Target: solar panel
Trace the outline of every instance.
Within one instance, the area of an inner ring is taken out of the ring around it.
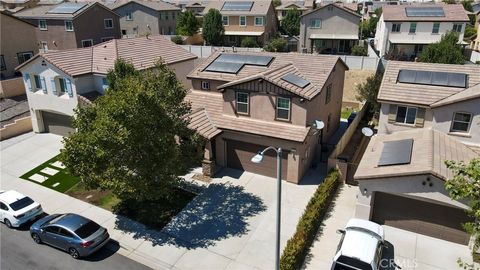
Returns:
[[[209,65],[205,70],[207,71],[218,72],[229,73],[236,74],[242,68],[244,64],[242,63],[234,63],[218,61],[215,61]]]
[[[88,5],[85,3],[63,3],[48,11],[47,13],[64,14],[72,14],[76,12],[86,6]]]
[[[223,6],[221,10],[226,11],[250,11],[253,5],[253,2],[249,1],[226,1]]]
[[[407,17],[445,17],[445,15],[444,11],[442,7],[406,7],[405,9]]]
[[[290,73],[285,75],[281,78],[281,79],[288,82],[289,83],[297,86],[301,88],[303,88],[310,84],[310,82],[294,74]]]
[[[429,85],[442,86],[463,88],[467,88],[468,75],[463,73],[437,72],[431,71],[409,70],[400,70],[397,81],[401,83],[407,83]]]
[[[412,151],[413,145],[413,139],[404,139],[406,140],[389,141],[383,143],[383,149],[377,166],[401,165],[406,164],[410,164],[411,160]]]
[[[245,55],[239,54],[222,54],[214,60],[208,67],[204,69],[205,71],[220,72],[236,74],[244,65],[268,66],[273,59],[273,57],[269,56]]]

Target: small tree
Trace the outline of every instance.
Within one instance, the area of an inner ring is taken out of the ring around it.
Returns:
[[[458,43],[458,37],[457,33],[453,32],[449,32],[443,36],[439,42],[428,45],[423,51],[419,58],[420,62],[434,63],[453,64],[464,64],[465,60],[463,55],[461,46]]]
[[[203,37],[207,44],[208,45],[221,45],[224,33],[224,29],[222,17],[221,13],[216,9],[210,9],[204,17],[203,20]]]
[[[272,1],[275,8],[281,5],[282,4],[281,0],[274,0]]]
[[[286,16],[282,18],[281,25],[281,29],[283,33],[289,36],[298,36],[300,31],[300,19],[301,13],[298,9],[294,8],[288,10]]]
[[[283,52],[287,51],[287,42],[282,38],[275,38],[277,39],[273,39],[268,43],[264,46],[264,50],[270,52]]]
[[[195,16],[191,10],[187,10],[187,11],[181,13],[178,19],[177,27],[176,28],[177,34],[185,36],[191,36],[197,33],[199,26],[198,22]]]
[[[179,44],[179,45],[183,44],[183,40],[182,36],[177,35],[172,37],[171,36],[171,41],[175,43],[175,44]]]
[[[379,111],[379,104],[377,101],[377,97],[383,76],[383,73],[377,73],[372,75],[367,78],[366,82],[361,84],[357,86],[357,94],[356,99],[362,102],[370,103],[370,108],[371,112],[375,113]]]
[[[245,47],[250,48],[258,47],[258,45],[256,41],[251,37],[245,37],[241,42],[241,47]]]
[[[367,56],[368,54],[367,50],[366,48],[362,46],[357,45],[353,47],[352,50],[351,54],[357,56]]]
[[[471,0],[464,0],[461,2],[463,6],[466,11],[473,12],[472,2],[474,1]]]

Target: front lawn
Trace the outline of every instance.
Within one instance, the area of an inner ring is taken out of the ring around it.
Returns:
[[[88,190],[81,182],[66,192],[66,194],[70,196],[81,200],[100,207],[112,212],[114,208],[120,201],[111,191],[98,189]]]

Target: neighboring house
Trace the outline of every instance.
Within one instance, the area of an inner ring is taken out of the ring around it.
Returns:
[[[205,1],[206,0],[201,1],[197,1],[193,0],[195,1],[189,1],[185,6],[185,10],[189,10],[193,12],[195,15],[196,16],[202,16],[204,10],[210,1],[209,0]]]
[[[1,64],[0,69],[0,79],[7,79],[16,76],[15,67],[31,58],[38,53],[38,48],[35,36],[36,26],[15,17],[4,12],[0,12],[0,29],[1,33],[0,48],[0,60]]]
[[[106,75],[114,66],[115,60],[121,58],[133,63],[136,69],[143,70],[152,68],[157,60],[161,58],[167,65],[175,71],[178,78],[186,87],[190,87],[185,76],[193,69],[196,56],[174,44],[167,38],[160,36],[150,36],[138,38],[112,40],[92,47],[52,52],[41,53],[17,68],[23,74],[30,110],[32,114],[32,124],[34,132],[49,132],[64,135],[74,131],[71,125],[71,117],[74,113],[74,109],[82,102],[88,102],[103,94],[108,85]]]
[[[208,140],[203,163],[203,174],[212,175],[223,167],[228,167],[253,172],[272,177],[276,176],[276,156],[270,152],[266,155],[262,164],[253,164],[250,159],[258,152],[268,146],[281,147],[283,151],[282,160],[282,179],[295,183],[299,183],[306,171],[314,164],[318,163],[320,150],[319,143],[328,141],[339,127],[342,102],[344,75],[348,67],[339,57],[288,53],[226,53],[216,52],[197,67],[188,75],[193,87],[186,99],[192,103],[192,111],[190,127],[195,129]],[[317,130],[314,124],[316,120],[323,121],[325,125],[322,131]],[[323,137],[319,139],[321,133]]]
[[[26,8],[31,8],[37,5],[38,4],[38,0],[0,0],[0,7],[1,11],[5,11],[9,13],[15,13]]]
[[[299,10],[303,14],[307,12],[308,11],[313,9],[313,1],[309,0],[311,1],[290,1],[282,2],[282,5],[275,7],[275,12],[276,10],[278,20],[281,21],[286,15],[288,11],[288,10],[295,9]]]
[[[479,52],[480,52],[480,22],[480,16],[477,21],[477,31],[476,38],[472,41],[471,46],[472,50]]]
[[[168,3],[160,1],[136,0],[119,0],[114,3],[107,6],[120,16],[120,24],[121,32],[123,37],[137,37],[149,34],[158,35],[174,35],[176,32],[176,22],[181,11],[180,8]]]
[[[222,15],[225,32],[223,44],[231,46],[240,46],[242,40],[247,37],[250,37],[256,40],[261,47],[277,34],[278,23],[272,2],[263,0],[257,1],[226,1],[221,0],[217,1],[210,1],[203,11],[203,16],[211,9],[218,9]]]
[[[461,224],[469,219],[464,209],[468,209],[468,202],[452,200],[444,186],[446,180],[452,178],[452,172],[445,166],[445,161],[450,160],[467,162],[472,159],[480,157],[480,66],[433,64],[389,61],[387,65],[377,99],[381,104],[378,134],[373,136],[356,171],[354,178],[359,183],[356,216],[362,218],[465,245],[468,244],[470,236],[465,232]]]
[[[300,46],[298,46],[300,52],[315,52],[329,54],[350,54],[352,47],[358,44],[359,36],[359,27],[361,16],[352,10],[336,4],[328,4],[305,14],[301,16],[300,23]]]
[[[385,5],[382,10],[382,14],[377,25],[375,40],[375,46],[381,56],[387,55],[387,59],[408,60],[413,60],[420,55],[426,45],[441,41],[441,36],[451,31],[457,32],[459,36],[458,44],[463,44],[463,38],[466,25],[469,21],[467,13],[461,4],[426,4],[422,5]]]
[[[88,47],[112,39],[121,37],[120,33],[119,16],[108,8],[97,2],[91,3],[79,3],[67,2],[62,4],[52,5],[42,5],[16,13],[14,15],[29,22],[38,26],[36,33],[37,40],[39,47],[42,51],[55,50],[61,50]]]

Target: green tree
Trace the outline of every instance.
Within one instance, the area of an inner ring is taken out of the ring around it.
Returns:
[[[284,39],[280,37],[281,38],[276,38],[271,40],[264,46],[264,50],[270,52],[286,52],[287,50],[287,43]]]
[[[256,41],[251,37],[245,37],[241,42],[241,47],[253,48],[258,47],[258,45]]]
[[[366,48],[362,46],[357,45],[353,47],[352,50],[351,54],[357,56],[367,56],[368,54],[367,50]]]
[[[446,4],[456,4],[456,0],[441,0]]]
[[[198,22],[195,16],[191,10],[187,10],[187,11],[181,13],[178,19],[177,27],[176,28],[177,34],[185,36],[191,36],[197,33],[199,26]]]
[[[301,11],[295,8],[291,9],[289,9],[286,14],[283,18],[281,22],[281,29],[283,33],[289,36],[298,36],[300,31],[300,21]]]
[[[465,60],[463,55],[461,46],[458,43],[458,37],[457,33],[453,32],[449,32],[443,36],[439,42],[428,45],[423,51],[419,58],[420,62],[434,63],[453,64],[464,64]]]
[[[171,41],[175,43],[175,44],[179,44],[179,45],[183,44],[183,37],[179,35],[175,35],[177,36],[173,36],[171,37]]]
[[[64,138],[64,147],[61,151],[60,158],[71,174],[79,176],[88,188],[100,188],[110,190],[123,201],[143,202],[169,197],[172,189],[178,186],[180,175],[186,172],[191,164],[199,160],[199,145],[203,142],[196,133],[188,128],[188,120],[186,116],[190,111],[190,107],[184,100],[187,91],[177,79],[174,72],[161,62],[157,63],[154,69],[140,72],[134,70],[133,66],[123,61],[117,61],[114,69],[108,73],[109,78],[115,78],[104,96],[97,99],[93,105],[76,108],[73,125],[78,131],[69,137]]]
[[[468,12],[473,12],[472,2],[474,1],[471,0],[464,0],[461,2],[465,10],[470,11]]]
[[[370,104],[370,111],[374,113],[378,112],[380,108],[377,99],[378,92],[382,81],[383,75],[382,73],[377,73],[372,75],[367,78],[366,82],[361,84],[357,86],[357,94],[356,98],[358,101],[365,102]]]
[[[224,29],[222,17],[221,13],[216,9],[210,9],[204,17],[203,20],[203,37],[207,44],[208,45],[221,45],[224,33]]]
[[[274,0],[272,1],[275,8],[281,5],[282,4],[281,0]]]
[[[456,200],[463,199],[469,202],[469,210],[467,211],[468,215],[472,217],[472,221],[463,224],[466,231],[474,237],[473,248],[474,253],[480,249],[480,157],[472,160],[469,163],[450,161],[445,162],[447,166],[453,173],[453,179],[448,179],[445,183],[445,188],[450,192],[450,197]],[[465,269],[474,269],[473,265],[463,262],[459,259],[459,265]]]

